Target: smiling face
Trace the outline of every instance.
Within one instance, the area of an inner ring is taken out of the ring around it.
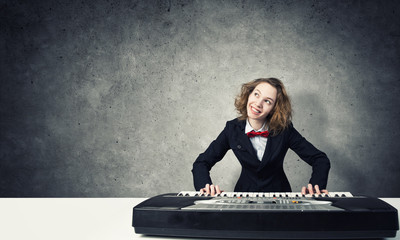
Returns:
[[[247,107],[247,113],[250,125],[254,128],[257,129],[261,128],[265,121],[268,115],[273,109],[275,105],[277,94],[277,89],[268,83],[263,82],[258,84],[250,94],[248,98]]]

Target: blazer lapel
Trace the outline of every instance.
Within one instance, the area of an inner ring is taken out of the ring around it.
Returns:
[[[246,122],[244,121],[240,121],[239,123],[240,129],[239,127],[240,131],[238,135],[238,139],[242,147],[244,148],[249,152],[250,152],[253,157],[254,160],[258,162],[256,163],[260,163],[260,162],[257,157],[257,154],[254,148],[251,143],[250,139],[249,138],[245,133],[245,126]]]
[[[272,150],[271,150],[274,143],[274,137],[269,136],[268,139],[267,144],[265,149],[264,154],[262,158],[261,164],[258,169],[259,170],[260,170],[266,166],[270,159],[271,158]]]

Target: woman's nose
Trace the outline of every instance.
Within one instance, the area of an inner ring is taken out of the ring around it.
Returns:
[[[261,99],[257,99],[256,103],[258,107],[261,107],[262,105],[263,100]]]

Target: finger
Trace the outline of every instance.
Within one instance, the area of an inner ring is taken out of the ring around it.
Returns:
[[[200,188],[200,194],[203,194],[205,190],[203,187],[201,190]]]
[[[313,194],[314,194],[313,188],[312,184],[308,184],[308,193],[312,195]]]
[[[321,191],[326,194],[329,194],[328,190],[324,189]]]
[[[304,195],[306,195],[306,188],[304,185],[301,190],[301,194]]]
[[[215,188],[213,184],[212,186],[211,184],[210,189],[211,196],[214,196],[215,194]]]
[[[320,195],[321,193],[321,192],[318,185],[315,185],[314,187],[316,194]]]
[[[210,194],[210,184],[206,184],[205,188],[207,196],[208,195]]]
[[[215,186],[216,190],[216,193],[219,194],[221,193],[220,187],[217,185]]]

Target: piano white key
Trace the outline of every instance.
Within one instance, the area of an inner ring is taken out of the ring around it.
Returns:
[[[303,197],[303,195],[299,192],[222,192],[220,196],[218,197],[264,197],[269,198],[275,197],[279,198],[292,197]],[[308,194],[304,196],[306,197],[355,197],[349,192],[330,192],[327,194],[323,193],[319,195],[315,194],[314,195]],[[205,196],[205,194],[201,195],[199,191],[182,191],[177,194],[177,196],[188,196],[192,197],[199,196]]]
[[[343,193],[341,192],[335,192],[335,197],[342,197]]]
[[[270,197],[270,193],[260,193],[260,196],[265,197]]]
[[[235,192],[228,192],[226,193],[228,197],[233,197],[234,193]]]
[[[353,195],[349,192],[340,192],[340,197],[353,197]]]
[[[355,197],[349,192],[345,192],[346,197]]]
[[[291,193],[290,194],[291,197],[296,197],[301,195],[297,195],[300,193],[293,192]]]
[[[200,194],[200,192],[192,191],[185,191],[187,192],[183,192],[184,197],[185,196],[187,195],[191,196],[195,196],[196,194]]]
[[[177,196],[184,196],[185,195],[185,191],[182,191],[178,193]]]
[[[333,197],[340,197],[341,193],[339,192],[333,192]]]

